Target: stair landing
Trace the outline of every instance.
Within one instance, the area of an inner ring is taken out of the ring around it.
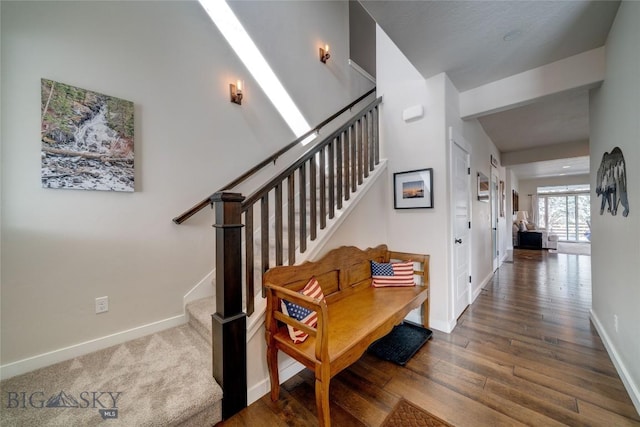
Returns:
[[[0,382],[0,390],[3,397],[2,414],[2,425],[31,426],[86,426],[112,422],[116,425],[141,426],[212,426],[221,420],[221,405],[222,391],[211,375],[211,347],[190,325],[182,325],[18,376]]]

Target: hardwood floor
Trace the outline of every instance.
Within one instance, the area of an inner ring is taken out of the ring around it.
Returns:
[[[513,263],[504,263],[476,300],[463,314],[451,335],[434,331],[434,336],[403,368],[367,354],[331,381],[331,417],[333,426],[380,426],[401,396],[456,426],[570,425],[575,426],[640,426],[640,417],[627,394],[589,317],[591,302],[590,256],[549,254],[545,251],[516,250]],[[220,426],[317,426],[313,373],[305,370],[282,385],[280,400],[274,402],[266,395]]]

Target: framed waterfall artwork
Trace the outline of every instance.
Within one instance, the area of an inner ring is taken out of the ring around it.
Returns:
[[[133,102],[106,95],[46,79],[41,79],[41,179],[43,188],[54,188],[134,192],[134,106]]]
[[[394,209],[433,208],[433,168],[394,173]]]

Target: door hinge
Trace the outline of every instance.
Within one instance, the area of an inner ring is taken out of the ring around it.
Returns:
[[[471,170],[469,166],[468,171],[468,175],[472,174],[471,173]]]
[[[471,229],[471,223],[469,220],[468,224],[468,228]]]
[[[470,274],[469,279],[469,283],[472,283],[472,277]]]

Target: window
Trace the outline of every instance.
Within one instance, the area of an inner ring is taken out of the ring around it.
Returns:
[[[302,114],[251,38],[225,0],[198,0],[212,20],[241,60],[293,132],[297,138],[312,129]],[[304,139],[301,144],[305,145],[317,137],[317,132]]]
[[[584,242],[589,241],[590,231],[590,190],[588,185],[580,185],[553,187],[538,187],[538,225],[559,236],[559,240],[563,241]]]

